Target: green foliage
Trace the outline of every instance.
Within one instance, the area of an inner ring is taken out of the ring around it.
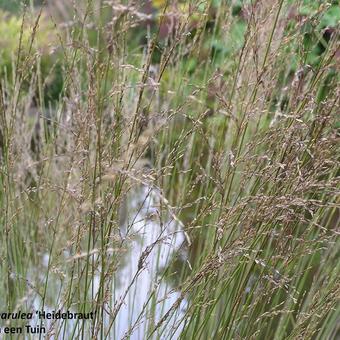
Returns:
[[[0,9],[2,9],[9,12],[16,13],[19,11],[24,2],[23,0],[0,0]]]
[[[330,6],[328,10],[324,13],[323,14],[320,20],[319,26],[320,28],[329,27],[337,27],[338,24],[339,26],[340,20],[340,8],[338,3],[331,6]]]
[[[9,16],[6,12],[0,11],[0,68],[9,67],[12,63],[15,58],[14,52],[18,49],[21,27],[21,19],[15,16]],[[23,42],[27,45],[29,40],[29,32],[25,31],[22,38]]]
[[[34,65],[35,61],[30,59],[25,61],[29,54],[39,61],[39,71],[37,68],[33,69],[35,72],[41,72],[41,79],[46,79],[48,75],[48,81],[46,85],[45,99],[57,99],[62,89],[62,79],[60,69],[60,65],[54,66],[58,62],[58,54],[55,45],[57,45],[57,37],[53,23],[43,16],[39,24],[39,26],[34,37],[32,35],[34,28],[34,17],[26,16],[24,25],[22,25],[22,17],[17,16],[0,10],[0,74],[8,76],[8,81],[12,81],[12,75],[13,67],[16,67],[18,53],[20,48],[21,63],[28,63]]]

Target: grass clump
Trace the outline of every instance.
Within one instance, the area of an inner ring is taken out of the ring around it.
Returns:
[[[23,6],[21,12],[0,24],[15,27],[5,62],[1,62],[0,131],[0,157],[1,303],[9,311],[60,310],[95,314],[92,320],[51,320],[45,322],[47,336],[58,338],[139,339],[334,339],[339,319],[339,251],[338,120],[338,3],[329,1],[208,1],[163,1],[139,3],[127,1],[80,1],[78,5],[67,1],[39,6]],[[52,42],[54,54],[48,56],[45,65],[39,52],[39,38],[51,34],[57,39]],[[22,327],[21,319],[12,323]]]

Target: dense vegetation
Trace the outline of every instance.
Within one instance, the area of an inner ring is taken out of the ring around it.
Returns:
[[[56,320],[45,323],[48,338],[149,339],[335,339],[339,325],[339,121],[339,1],[308,0],[265,0],[139,1],[61,0],[57,1],[0,1],[0,228],[1,232],[0,301],[4,311],[61,310],[83,313],[96,312],[93,320]],[[25,321],[16,319],[11,326],[25,325]]]

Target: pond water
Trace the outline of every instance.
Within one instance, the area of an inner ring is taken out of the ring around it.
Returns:
[[[154,315],[151,321],[142,316],[140,322],[131,338],[140,339],[147,333],[148,326],[152,329],[154,325],[161,317],[175,302],[179,298],[179,294],[170,283],[161,279],[161,275],[168,265],[185,240],[184,234],[179,230],[179,226],[173,221],[168,221],[162,226],[153,219],[147,217],[157,215],[158,197],[152,190],[146,187],[142,187],[137,198],[129,200],[128,204],[127,225],[126,233],[134,236],[128,247],[127,257],[124,265],[116,274],[117,278],[115,292],[117,297],[122,294],[130,284],[132,279],[138,270],[139,261],[144,250],[151,246],[149,255],[145,259],[145,268],[142,270],[129,290],[126,299],[127,304],[123,304],[117,316],[116,325],[116,333],[120,339],[123,334],[140,316],[144,305],[147,304],[151,291],[155,291],[154,297],[155,303]],[[176,325],[176,319],[181,319],[177,313],[169,323],[169,331],[171,334],[171,327]],[[180,309],[185,310],[186,304],[184,300]],[[172,334],[172,339],[180,331],[179,327],[176,334]]]

